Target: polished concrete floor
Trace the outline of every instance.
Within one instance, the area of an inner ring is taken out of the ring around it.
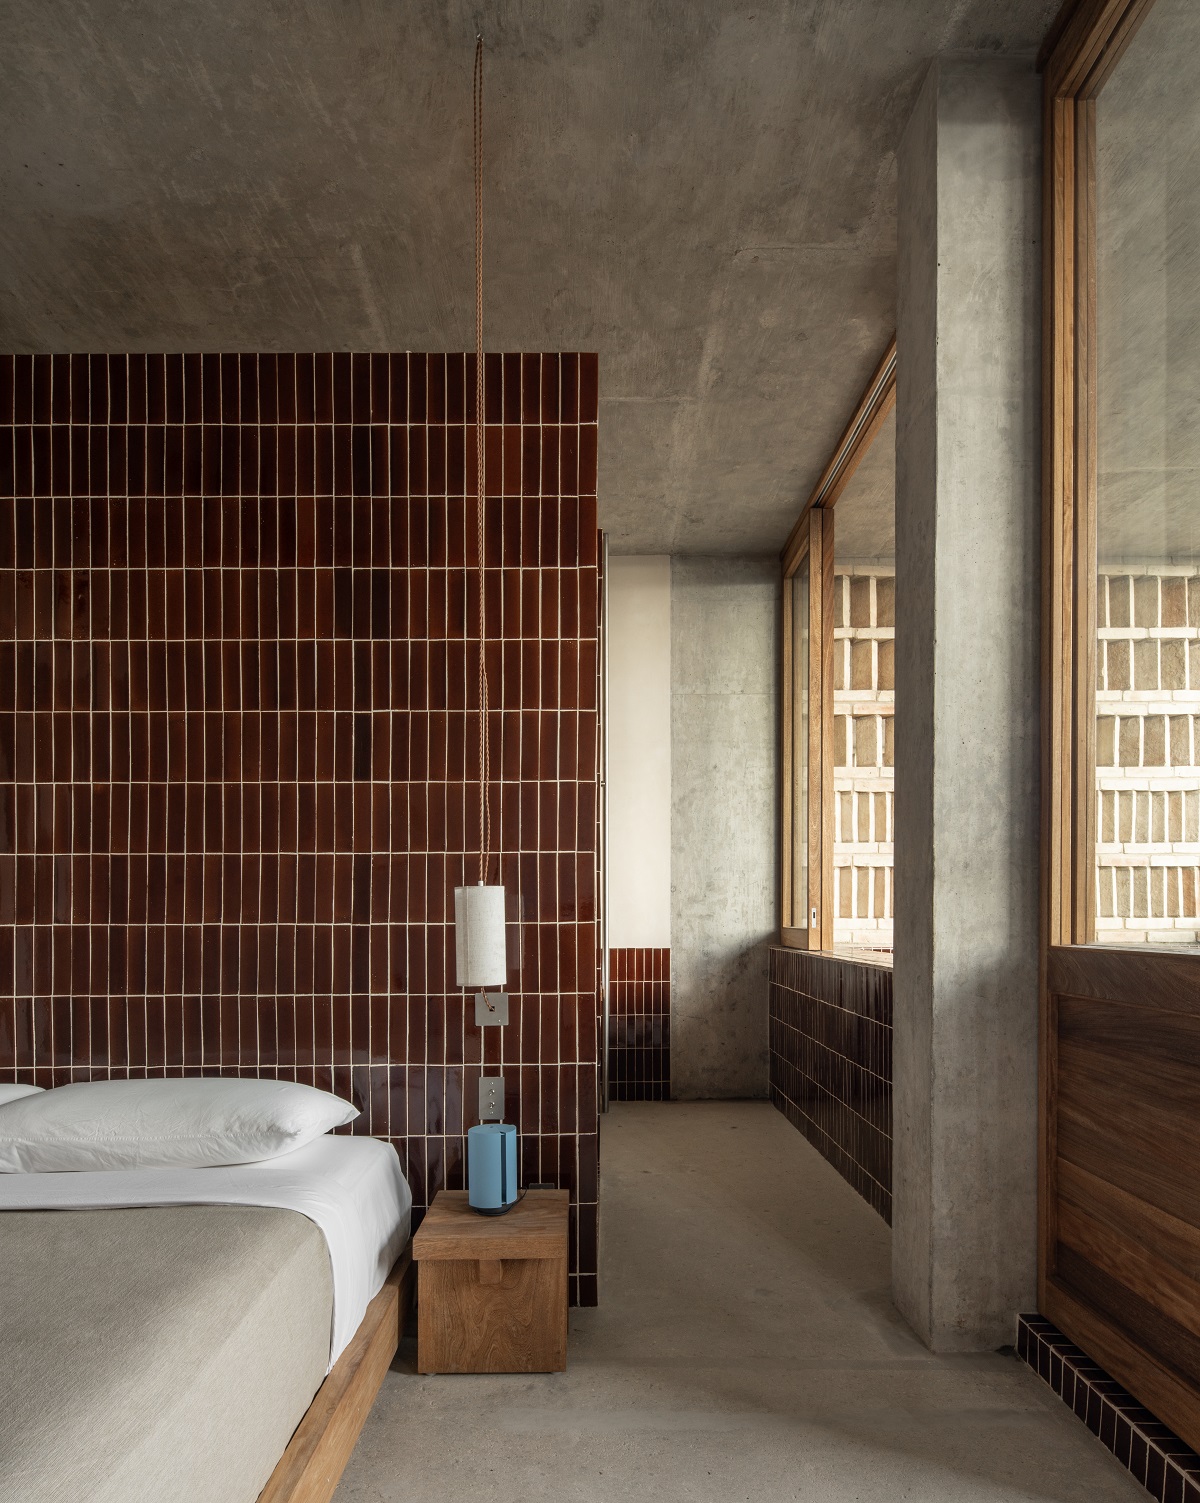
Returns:
[[[1144,1500],[1147,1496],[1033,1375],[1011,1355],[931,1357],[896,1314],[889,1301],[889,1232],[882,1222],[775,1110],[761,1103],[615,1105],[602,1124],[601,1308],[572,1312],[569,1372],[552,1376],[418,1377],[403,1347],[337,1492],[336,1503],[616,1503],[620,1500],[804,1503],[999,1503],[1011,1500]]]

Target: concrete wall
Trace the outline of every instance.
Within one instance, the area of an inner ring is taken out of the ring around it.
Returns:
[[[1000,60],[942,60],[928,76],[899,153],[897,480],[896,795],[893,1293],[897,1306],[934,1350],[987,1349],[1013,1340],[1016,1313],[1035,1298],[1040,463],[1040,90],[1032,66]]]
[[[611,948],[668,948],[671,942],[671,563],[667,555],[610,557],[608,572],[608,888],[609,894],[608,941]]]
[[[777,926],[778,861],[777,680],[780,586],[777,560],[683,557],[672,560],[672,1091],[676,1097],[763,1097],[768,1087],[767,948]]]

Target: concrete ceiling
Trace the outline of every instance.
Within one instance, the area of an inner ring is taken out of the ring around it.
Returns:
[[[487,34],[487,347],[494,349],[598,349],[601,357],[601,517],[618,552],[775,552],[828,455],[894,326],[896,147],[930,57],[945,50],[1036,50],[1059,0],[503,0],[486,6],[457,0],[266,0],[238,5],[200,0],[5,0],[0,20],[0,346],[12,349],[460,349],[473,345],[469,71],[476,29]]]

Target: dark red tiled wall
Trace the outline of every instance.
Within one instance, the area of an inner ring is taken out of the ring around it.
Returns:
[[[572,1297],[596,1301],[597,1099],[597,703],[596,356],[492,355],[485,360],[488,493],[485,557],[494,825],[510,902],[511,1024],[481,1034],[453,981],[452,887],[478,879],[475,688],[474,359],[460,355],[337,356],[44,356],[0,358],[0,1073],[45,1084],[110,1075],[212,1072],[277,1073],[352,1095],[365,1114],[356,1128],[394,1141],[421,1209],[439,1186],[463,1184],[464,1131],[473,1120],[481,1066],[506,1075],[509,1115],[522,1129],[525,1178],[553,1181],[572,1190]]]
[[[611,1101],[670,1100],[670,948],[622,948],[609,950],[608,1090]]]
[[[893,980],[891,968],[844,956],[775,947],[769,951],[769,1091],[771,1100],[860,1194],[890,1225],[892,1210],[892,1074]]]

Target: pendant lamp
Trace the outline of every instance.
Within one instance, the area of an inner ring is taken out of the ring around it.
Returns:
[[[476,378],[476,497],[478,630],[480,863],[478,885],[455,888],[456,979],[460,987],[503,986],[507,980],[505,921],[505,890],[503,885],[489,885],[490,846],[489,761],[487,730],[488,690],[485,644],[484,569],[484,507],[485,485],[484,430],[483,273],[482,146],[482,108],[483,60],[482,37],[477,37],[473,81],[473,123],[475,218]]]

